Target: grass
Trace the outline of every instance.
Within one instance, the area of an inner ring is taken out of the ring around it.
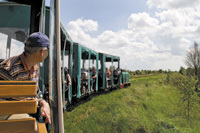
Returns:
[[[104,94],[98,95],[74,108],[72,111],[64,113],[65,132],[72,133],[134,133],[146,133],[172,132],[177,133],[188,132],[195,133],[200,131],[200,122],[199,124],[200,114],[199,103],[194,104],[191,114],[190,120],[188,120],[186,116],[183,108],[182,103],[179,99],[179,91],[174,87],[169,85],[165,85],[162,81],[165,77],[165,75],[153,75],[149,76],[144,76],[131,79],[131,87],[117,90]]]

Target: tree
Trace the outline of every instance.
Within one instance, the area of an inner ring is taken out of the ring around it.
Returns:
[[[179,73],[183,75],[187,74],[186,73],[186,69],[185,68],[181,66],[179,70]]]
[[[177,84],[180,91],[181,96],[181,100],[182,100],[184,104],[185,102],[185,107],[187,114],[189,120],[190,115],[190,111],[193,105],[193,104],[196,100],[196,96],[193,89],[190,88],[194,87],[196,80],[193,79],[193,78],[185,76],[180,75],[180,80],[178,82],[178,84]]]
[[[200,49],[197,43],[195,41],[194,43],[194,47],[188,51],[188,52],[186,56],[186,65],[191,68],[194,68],[195,79],[198,80],[198,81],[195,86],[195,91],[198,91],[198,85],[200,82],[200,75],[199,71],[200,65]]]

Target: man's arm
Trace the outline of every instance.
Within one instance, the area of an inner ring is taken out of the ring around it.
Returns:
[[[68,85],[71,86],[71,78],[69,74],[67,74]]]

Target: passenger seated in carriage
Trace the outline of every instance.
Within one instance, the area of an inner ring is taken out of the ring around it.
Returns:
[[[114,83],[117,84],[119,79],[121,75],[121,69],[120,68],[116,68],[118,69],[114,70],[113,74],[114,78]]]
[[[106,72],[108,80],[111,76],[111,73],[109,69],[107,68],[106,67]]]
[[[107,67],[106,69],[106,83],[107,87],[111,85],[112,84],[111,81],[111,75],[112,75],[109,69]]]
[[[96,72],[96,68],[94,67],[92,67],[91,71],[90,75],[91,73],[91,91],[95,91],[94,90],[96,86],[96,83],[95,85],[96,81],[96,76],[97,78]]]
[[[81,69],[81,93],[82,95],[86,95],[86,94],[88,91],[88,71],[84,69]]]
[[[38,32],[31,34],[25,42],[24,51],[23,53],[17,56],[12,57],[0,63],[0,80],[6,80],[25,81],[38,81],[39,68],[38,63],[43,61],[48,55],[49,44],[49,40],[47,36],[45,34]],[[38,99],[38,104],[41,108],[41,115],[46,117],[46,119],[45,123],[51,123],[50,116],[50,109],[49,105],[44,99],[38,98],[31,98],[34,99]],[[20,115],[15,114],[17,115],[6,116],[8,117],[2,119],[6,119],[4,120],[11,119],[25,118],[30,117],[30,116],[26,114],[18,114]],[[19,99],[12,99],[15,100],[21,100]],[[39,93],[39,88],[38,91]]]
[[[67,67],[64,67],[64,74],[65,82],[64,80],[65,86],[65,101],[67,101],[68,97],[67,99],[68,95],[68,92],[69,88],[71,85],[71,78],[69,74],[69,71]],[[61,73],[63,73],[63,67],[61,67]],[[63,80],[63,75],[62,77],[62,82]]]

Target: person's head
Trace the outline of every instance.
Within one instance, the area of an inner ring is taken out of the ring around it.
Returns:
[[[96,69],[93,65],[92,70],[93,72],[97,70]]]
[[[40,32],[36,32],[32,34],[27,38],[27,39],[24,44],[25,44],[24,49],[25,54],[32,55],[34,55],[35,58],[37,58],[38,62],[42,62],[48,55],[49,43],[49,38],[44,34]]]

